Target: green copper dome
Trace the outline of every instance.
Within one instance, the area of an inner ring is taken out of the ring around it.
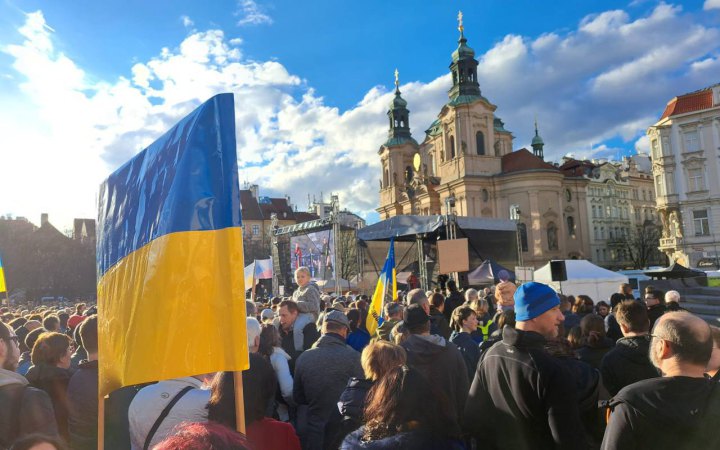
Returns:
[[[401,96],[400,90],[396,90],[395,92],[395,96],[392,101],[390,105],[391,110],[392,109],[401,108],[406,108],[407,106],[407,101],[404,100]]]
[[[536,134],[535,137],[533,137],[531,144],[532,145],[544,145],[544,143],[542,139],[539,135]]]
[[[459,44],[458,48],[452,53],[452,58],[453,62],[463,59],[470,59],[474,58],[475,54],[473,49],[467,45],[467,40],[462,33],[458,42]]]

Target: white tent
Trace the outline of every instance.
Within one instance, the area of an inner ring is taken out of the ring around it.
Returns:
[[[602,300],[609,302],[609,298],[613,293],[618,292],[619,284],[628,282],[628,276],[599,267],[586,260],[565,260],[567,276],[567,281],[559,282],[552,282],[550,263],[547,264],[534,272],[534,281],[547,284],[553,287],[556,291],[561,292],[566,295],[578,295],[582,294],[587,295],[593,299],[596,303]]]

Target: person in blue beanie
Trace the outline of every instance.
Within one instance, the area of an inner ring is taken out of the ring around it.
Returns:
[[[501,341],[483,354],[477,368],[464,412],[463,425],[465,431],[476,438],[482,439],[483,449],[588,449],[584,429],[580,417],[578,397],[573,379],[563,364],[544,349],[547,340],[558,336],[558,327],[564,320],[558,295],[551,287],[540,283],[530,282],[520,286],[514,293],[516,328],[504,327]]]

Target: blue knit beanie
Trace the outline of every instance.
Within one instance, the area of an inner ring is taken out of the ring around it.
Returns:
[[[529,282],[520,286],[516,291],[514,295],[516,319],[518,321],[527,321],[542,315],[543,313],[560,304],[559,298],[556,292],[549,286],[541,283],[533,282]]]

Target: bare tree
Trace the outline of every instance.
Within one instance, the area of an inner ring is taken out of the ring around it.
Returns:
[[[617,239],[619,246],[624,249],[635,269],[640,269],[648,267],[652,262],[662,262],[662,256],[658,249],[660,234],[660,227],[651,221],[645,221],[644,224],[638,226],[627,235]]]
[[[358,256],[358,248],[356,234],[356,230],[352,229],[341,229],[338,237],[338,241],[336,244],[337,254],[340,261],[340,270],[339,274],[341,278],[348,280],[359,273]]]

